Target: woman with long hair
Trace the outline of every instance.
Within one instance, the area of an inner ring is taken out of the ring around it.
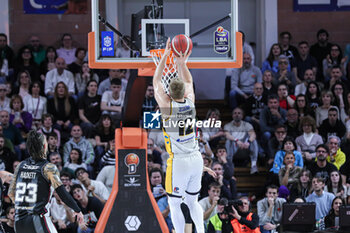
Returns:
[[[22,99],[20,95],[13,95],[10,102],[11,113],[10,114],[10,123],[11,123],[17,127],[21,132],[25,134],[29,132],[31,130],[32,124],[32,115],[28,112],[23,110],[24,108],[24,104]]]
[[[332,193],[336,196],[338,196],[342,198],[342,199],[346,199],[347,195],[347,188],[344,184],[343,186],[342,177],[339,171],[337,170],[330,172],[330,179],[328,179],[328,184],[324,187],[324,191],[326,191]]]
[[[55,61],[58,56],[56,52],[56,50],[53,46],[49,46],[46,50],[45,60],[40,64],[40,80],[43,84],[45,81],[45,77],[47,72],[51,70],[56,68]]]
[[[115,136],[114,137],[115,126],[110,115],[108,114],[103,114],[100,119],[96,127],[95,137],[96,145],[96,151],[97,161],[108,149],[108,145],[109,141],[113,140]]]
[[[266,70],[270,70],[275,73],[278,73],[278,59],[282,52],[282,50],[281,46],[277,43],[276,43],[271,46],[269,54],[265,61],[263,62],[261,70],[263,74],[265,71]],[[288,69],[290,72],[290,67]]]
[[[297,111],[298,112],[299,120],[300,120],[304,117],[309,115],[310,116],[315,117],[314,113],[310,108],[308,103],[307,100],[306,96],[302,94],[299,94],[296,98],[294,105],[294,107]]]
[[[298,182],[292,185],[292,187],[290,190],[290,200],[294,200],[298,197],[306,198],[308,195],[312,193],[312,175],[310,171],[305,168],[303,168],[300,173],[298,178]]]
[[[343,199],[340,197],[338,196],[333,199],[331,209],[329,212],[329,213],[325,218],[324,220],[325,224],[325,228],[332,228],[336,230],[340,229],[339,228],[339,210],[341,205],[342,207],[345,203]]]
[[[57,57],[56,49],[52,46],[50,46],[46,48],[45,60],[40,63],[40,80],[43,84],[45,81],[45,77],[47,72],[56,68],[56,64],[55,63]]]
[[[81,68],[80,72],[76,73],[74,78],[75,80],[75,85],[77,90],[78,96],[79,97],[83,96],[86,90],[87,84],[90,80],[94,80],[98,83],[97,84],[99,83],[99,78],[97,74],[93,72],[93,70],[89,68],[88,62],[83,62]]]
[[[69,95],[68,88],[63,81],[57,83],[54,93],[54,97],[48,100],[47,109],[48,113],[51,113],[55,118],[54,127],[61,131],[61,133],[65,132],[68,134],[64,135],[62,133],[62,138],[67,139],[67,135],[69,138],[71,128],[72,128],[74,120],[77,118],[77,107],[73,98]]]
[[[27,70],[30,74],[30,76],[33,82],[34,81],[39,80],[39,68],[37,64],[35,63],[33,54],[31,48],[27,46],[22,46],[24,47],[20,48],[17,56],[17,60],[15,64],[14,71],[14,77],[18,77],[18,73],[24,70]],[[14,84],[20,80],[10,80],[12,84]]]
[[[321,92],[319,87],[316,81],[310,81],[307,86],[305,95],[308,103],[313,112],[314,116],[315,115],[315,111],[317,107],[321,106]]]
[[[15,208],[12,204],[11,206],[7,207],[5,213],[6,218],[3,220],[5,220],[3,225],[4,231],[4,232],[9,233],[14,233],[15,231],[14,227],[15,219]]]
[[[325,82],[326,81],[330,80],[330,76],[331,70],[333,66],[338,66],[340,67],[342,71],[344,76],[346,76],[346,68],[345,64],[346,64],[347,57],[343,57],[343,54],[340,46],[336,44],[333,44],[329,53],[326,58],[324,58],[322,62],[323,66],[323,74],[325,78]]]
[[[29,94],[31,81],[31,77],[29,72],[26,70],[22,71],[21,70],[18,74],[17,81],[18,79],[18,86],[15,86],[13,90],[12,89],[12,94],[17,94],[21,96],[24,101]]]
[[[80,47],[76,49],[75,56],[76,59],[69,65],[68,66],[68,70],[74,74],[72,75],[75,75],[81,72],[84,61],[86,54],[86,49]]]
[[[46,97],[40,96],[40,92],[41,88],[40,83],[39,81],[34,81],[30,86],[29,90],[29,94],[24,100],[24,110],[32,114],[33,121],[33,125],[38,129],[40,128],[42,115],[47,113],[47,101]]]
[[[88,169],[86,164],[82,162],[82,154],[81,150],[77,148],[73,148],[70,153],[68,160],[69,161],[64,164],[64,167],[71,169],[73,171],[81,167],[87,170]]]
[[[345,124],[345,121],[347,117],[345,110],[346,105],[348,105],[347,100],[347,96],[348,92],[346,87],[342,82],[338,81],[332,86],[331,90],[334,97],[334,101],[333,101],[332,105],[337,106],[340,111],[340,118]]]

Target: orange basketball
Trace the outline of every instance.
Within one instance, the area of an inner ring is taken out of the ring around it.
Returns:
[[[125,160],[125,163],[128,165],[134,164],[138,165],[139,161],[139,157],[135,154],[131,153],[132,154],[128,154]]]
[[[174,37],[171,42],[171,48],[175,56],[180,56],[181,52],[184,54],[185,54],[191,51],[193,46],[192,41],[189,37],[183,34],[181,34]]]

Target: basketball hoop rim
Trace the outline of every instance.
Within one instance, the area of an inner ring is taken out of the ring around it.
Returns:
[[[165,49],[152,49],[150,50],[149,50],[152,56],[154,56],[161,57],[158,55],[162,54],[160,55],[164,55],[165,51]],[[172,57],[174,55],[172,51],[170,51],[169,57]]]

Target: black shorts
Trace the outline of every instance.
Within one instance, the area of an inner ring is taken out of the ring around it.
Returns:
[[[49,216],[42,216],[42,217],[38,215],[29,215],[19,220],[15,221],[15,232],[18,233],[57,233],[57,231]]]

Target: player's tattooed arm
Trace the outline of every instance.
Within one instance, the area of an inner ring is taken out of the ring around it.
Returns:
[[[57,165],[51,164],[53,163],[48,163],[44,168],[44,174],[47,179],[51,182],[53,188],[55,189],[60,186],[63,185],[61,180],[60,179],[60,174],[56,166]]]
[[[16,182],[19,169],[20,166],[18,165],[15,170],[14,175],[14,176],[10,185],[8,195],[12,201],[14,204],[15,202],[15,198],[16,186]]]

